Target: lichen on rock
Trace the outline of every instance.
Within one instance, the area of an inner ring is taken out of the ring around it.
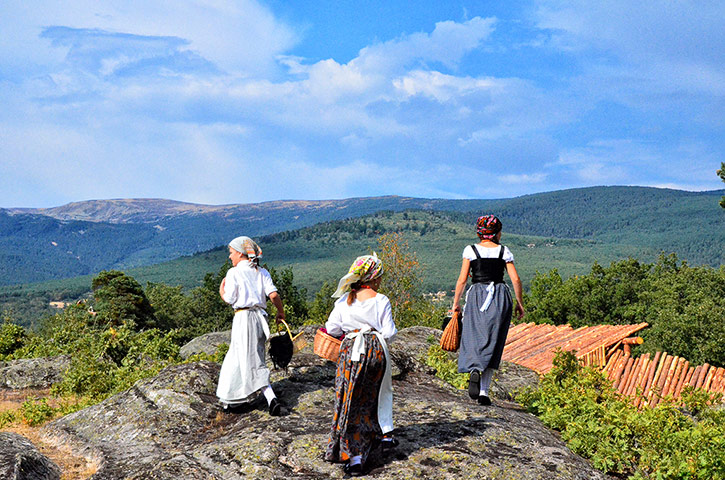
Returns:
[[[334,400],[334,378],[336,366],[312,354],[310,347],[294,356],[287,370],[272,371],[273,388],[290,413],[281,417],[269,417],[263,397],[257,398],[238,413],[226,413],[221,410],[214,393],[220,365],[210,362],[190,363],[167,368],[154,377],[138,381],[134,387],[103,402],[52,422],[45,427],[46,437],[71,445],[74,450],[97,460],[98,470],[91,478],[97,480],[154,478],[158,480],[251,478],[258,479],[335,479],[344,477],[340,466],[321,460],[327,444]],[[516,404],[497,396],[493,389],[494,405],[483,407],[469,399],[467,395],[436,378],[421,359],[429,344],[430,329],[415,327],[402,330],[391,346],[391,356],[398,372],[393,380],[395,434],[401,444],[387,456],[378,449],[373,452],[368,468],[372,478],[393,480],[431,478],[603,479],[608,477],[593,469],[590,464],[567,449],[564,443],[538,420]]]

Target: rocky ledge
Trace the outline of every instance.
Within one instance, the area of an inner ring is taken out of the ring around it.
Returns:
[[[34,445],[26,438],[16,433],[0,432],[0,478],[7,480],[59,480],[61,476],[61,470],[56,464],[40,453]]]
[[[70,366],[71,360],[69,356],[64,355],[55,357],[24,359],[0,362],[0,388],[14,389],[37,388],[48,388],[53,384],[62,381],[64,373]]]
[[[342,467],[322,461],[331,420],[335,366],[310,353],[309,348],[296,355],[287,371],[273,373],[273,389],[291,412],[283,417],[269,417],[264,400],[260,398],[238,413],[222,413],[214,394],[220,365],[209,362],[191,363],[168,368],[157,376],[137,383],[134,387],[103,402],[50,423],[43,429],[46,440],[66,445],[98,466],[92,480],[132,479],[343,479]],[[503,397],[526,378],[535,379],[534,373],[508,368],[498,377],[493,406],[483,407],[431,374],[430,370],[420,359],[428,347],[428,337],[440,335],[440,331],[416,327],[402,331],[390,348],[397,374],[394,379],[394,418],[399,446],[389,455],[373,454],[367,477],[381,479],[603,479],[608,478],[566,448],[565,444],[536,418]]]

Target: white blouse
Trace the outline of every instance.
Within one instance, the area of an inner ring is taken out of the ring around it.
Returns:
[[[507,247],[502,245],[497,247],[483,247],[479,245],[475,245],[476,250],[478,251],[481,258],[498,258],[500,252],[500,248],[504,249],[503,259],[506,263],[510,263],[514,262],[514,257],[512,253]],[[470,244],[463,249],[462,257],[471,261],[476,260],[476,257]]]
[[[266,308],[267,297],[272,293],[278,291],[275,286],[268,271],[262,267],[256,268],[252,266],[250,261],[242,260],[234,267],[228,270],[225,278],[224,301],[236,309],[254,307]]]
[[[368,326],[381,333],[386,342],[392,340],[397,331],[392,315],[392,309],[388,297],[378,292],[374,297],[361,301],[356,299],[351,306],[347,304],[348,293],[344,295],[336,301],[333,310],[330,314],[325,326],[328,333],[333,336],[340,336],[345,333]]]

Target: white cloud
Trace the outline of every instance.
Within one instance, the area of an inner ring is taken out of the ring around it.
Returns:
[[[485,39],[489,37],[496,22],[495,18],[484,18],[476,17],[462,23],[447,21],[437,23],[431,34],[418,33],[363,48],[356,59],[349,62],[362,70],[392,74],[400,72],[407,68],[413,68],[429,62],[442,64],[449,68],[454,68],[467,53],[480,47]]]
[[[678,92],[683,90],[701,94],[725,95],[725,31],[722,27],[722,20],[725,16],[725,3],[716,1],[634,2],[623,0],[566,1],[558,0],[539,0],[535,17],[540,28],[550,29],[552,33],[552,46],[582,53],[592,49],[598,53],[587,58],[589,62],[615,63],[620,72],[619,76],[639,79],[639,94],[654,87],[659,91]]]
[[[1,7],[0,30],[5,38],[0,49],[0,61],[4,64],[22,64],[28,61],[45,64],[61,62],[71,47],[65,43],[49,50],[47,40],[37,37],[43,29],[60,26],[75,30],[95,29],[112,34],[146,37],[173,37],[187,41],[187,49],[198,54],[222,69],[252,75],[269,74],[275,70],[274,56],[287,50],[299,40],[294,31],[274,17],[268,9],[255,0],[181,0],[173,2],[149,2],[141,0],[108,0],[101,2],[89,0],[69,2],[55,1],[26,2],[18,0],[12,0]]]
[[[709,150],[706,145],[683,143],[673,147],[644,143],[631,139],[594,141],[583,147],[563,150],[556,162],[545,165],[545,169],[559,170],[562,176],[577,179],[587,185],[618,184],[659,186],[666,185],[680,185],[692,190],[704,190],[713,189],[718,154]],[[656,178],[661,180],[651,181]]]
[[[542,182],[547,179],[547,174],[543,173],[537,173],[533,174],[507,175],[498,176],[499,180],[507,184],[517,185],[524,184],[537,184]]]
[[[700,39],[673,40],[653,29],[627,31],[651,13],[657,26],[675,28],[673,36],[697,30],[690,23],[683,27],[646,7],[619,5],[629,17],[618,18],[605,3],[563,5],[553,0],[541,2],[532,39],[516,38],[513,47],[495,35],[503,20],[477,17],[461,22],[443,21],[423,31],[370,44],[345,64],[331,58],[313,62],[292,53],[301,36],[255,0],[184,0],[172,4],[113,0],[101,2],[46,2],[34,8],[16,0],[0,6],[0,30],[10,33],[0,50],[0,205],[39,205],[32,192],[48,192],[44,206],[93,197],[155,196],[208,203],[248,202],[280,198],[329,198],[373,194],[452,197],[511,196],[542,190],[603,183],[707,185],[709,163],[717,162],[722,128],[723,52],[693,53]],[[480,60],[493,52],[513,56],[528,48],[531,55],[548,54],[565,65],[538,77]],[[642,114],[632,121],[641,137],[615,123],[616,129],[585,118],[602,101]],[[671,134],[679,117],[709,127],[675,137]],[[722,46],[711,20],[703,20],[704,37]],[[361,176],[372,173],[376,181],[360,183]],[[692,15],[695,24],[705,14]]]

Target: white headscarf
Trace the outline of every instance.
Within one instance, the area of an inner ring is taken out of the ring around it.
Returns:
[[[229,244],[229,246],[238,252],[247,256],[252,263],[259,266],[259,260],[262,256],[262,249],[250,238],[246,236],[241,236],[233,239]]]

